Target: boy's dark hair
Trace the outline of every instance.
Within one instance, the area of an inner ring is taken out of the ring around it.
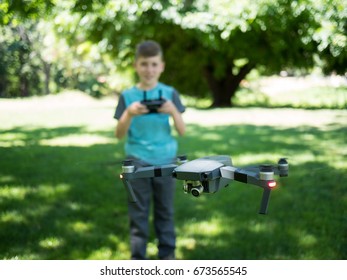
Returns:
[[[138,44],[136,50],[135,59],[137,59],[140,57],[144,57],[146,58],[155,56],[160,55],[162,59],[163,58],[163,54],[161,46],[156,42],[151,40],[147,40]]]

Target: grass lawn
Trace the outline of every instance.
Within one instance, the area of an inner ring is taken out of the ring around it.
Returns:
[[[192,159],[208,155],[221,154],[231,155],[235,165],[243,166],[277,161],[279,157],[288,157],[290,164],[290,177],[279,179],[279,188],[272,192],[268,215],[258,215],[261,196],[261,188],[234,182],[228,187],[213,195],[206,195],[196,198],[183,193],[181,183],[177,182],[176,201],[177,258],[185,259],[347,259],[347,125],[347,113],[342,110],[321,110],[240,108],[207,110],[188,109],[185,115],[187,126],[186,136],[179,139],[180,151]],[[115,122],[112,118],[116,100],[95,101],[79,94],[61,94],[63,95],[23,100],[0,100],[0,259],[129,259],[129,244],[126,194],[118,177],[123,157],[123,142],[115,139],[113,133]],[[153,230],[148,248],[149,258],[156,259],[156,242]]]

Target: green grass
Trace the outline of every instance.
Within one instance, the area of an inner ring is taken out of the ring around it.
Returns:
[[[346,119],[336,117],[336,121],[325,125],[288,126],[283,121],[283,126],[259,125],[250,123],[215,126],[204,126],[188,122],[186,136],[179,139],[180,152],[188,154],[190,159],[213,154],[231,154],[235,166],[277,161],[279,157],[288,156],[290,163],[290,177],[279,179],[279,187],[272,194],[268,215],[258,215],[262,190],[254,186],[233,182],[226,188],[213,195],[206,195],[196,198],[183,193],[181,183],[177,184],[175,203],[176,207],[177,255],[179,259],[347,259],[347,168]],[[74,105],[50,107],[31,105],[34,101],[14,100],[1,107],[0,122],[0,259],[126,259],[130,258],[126,196],[123,186],[118,178],[123,157],[123,143],[113,139],[113,103],[92,103],[81,106],[78,102]],[[156,259],[156,239],[152,231],[148,248],[149,258]],[[210,119],[217,110],[205,110],[205,117]],[[321,110],[311,112],[313,118],[321,118]],[[20,114],[13,114],[17,109]]]
[[[273,93],[263,92],[257,88],[241,87],[236,93],[233,99],[233,103],[235,107],[243,108],[252,107],[275,108],[290,108],[313,109],[347,109],[347,86],[342,86],[334,88],[326,86],[321,87],[312,87],[308,89],[284,90],[283,92]],[[198,99],[190,97],[184,97],[185,104],[198,108],[208,108],[212,103],[211,98],[206,98]]]
[[[287,91],[280,94],[268,94],[263,92],[253,91],[244,88],[237,92],[234,102],[239,107],[254,107],[281,108],[291,108],[314,109],[347,109],[347,87],[341,87],[334,88],[328,87],[314,87],[309,89],[294,90],[290,92]]]
[[[304,127],[284,129],[262,126],[242,125],[244,126],[226,126],[210,128],[190,127],[189,132],[195,132],[187,142],[197,151],[195,155],[210,154],[232,154],[234,163],[249,164],[274,161],[281,156],[288,156],[291,164],[290,177],[280,179],[279,188],[273,192],[268,216],[257,215],[261,195],[261,191],[251,186],[236,183],[212,196],[197,200],[188,197],[191,215],[187,215],[188,202],[181,199],[178,204],[178,219],[183,226],[181,238],[185,236],[194,246],[192,251],[182,247],[183,258],[202,259],[341,259],[346,259],[346,244],[347,217],[345,212],[347,200],[345,182],[347,178],[345,157],[347,152],[345,139],[346,129],[338,128],[325,131],[315,128]],[[198,135],[211,134],[211,141],[207,139],[197,141]],[[214,141],[212,145],[205,145]]]

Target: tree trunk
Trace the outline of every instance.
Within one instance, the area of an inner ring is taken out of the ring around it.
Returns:
[[[45,79],[45,94],[48,95],[50,94],[50,90],[49,85],[51,77],[51,64],[47,62],[45,62],[42,58],[41,60],[43,64],[44,73]]]
[[[25,74],[21,74],[20,79],[20,91],[21,97],[28,97],[29,95],[29,82],[27,76]]]
[[[240,83],[253,68],[253,66],[249,63],[244,65],[236,75],[232,73],[233,65],[229,65],[226,72],[225,76],[221,78],[216,78],[214,74],[215,68],[213,64],[207,65],[204,70],[204,75],[212,94],[213,100],[211,107],[233,107],[232,99],[234,96],[240,84]]]
[[[6,97],[7,83],[7,79],[6,74],[2,74],[4,75],[0,75],[0,98]]]
[[[22,26],[18,26],[18,32],[20,36],[20,41],[21,43],[18,52],[20,66],[19,71],[19,82],[20,96],[23,97],[28,97],[29,95],[29,82],[28,71],[24,70],[27,63],[28,63],[29,51],[30,42],[28,36],[24,27]]]
[[[25,66],[25,55],[23,51],[21,50],[19,53],[19,60],[20,64],[19,75],[19,82],[20,96],[23,97],[28,97],[29,95],[29,81],[27,72],[24,70]]]

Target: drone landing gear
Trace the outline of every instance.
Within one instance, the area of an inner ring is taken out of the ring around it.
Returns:
[[[262,197],[261,204],[259,212],[259,214],[265,214],[263,215],[267,214],[268,207],[269,201],[271,190],[269,189],[264,189]]]

